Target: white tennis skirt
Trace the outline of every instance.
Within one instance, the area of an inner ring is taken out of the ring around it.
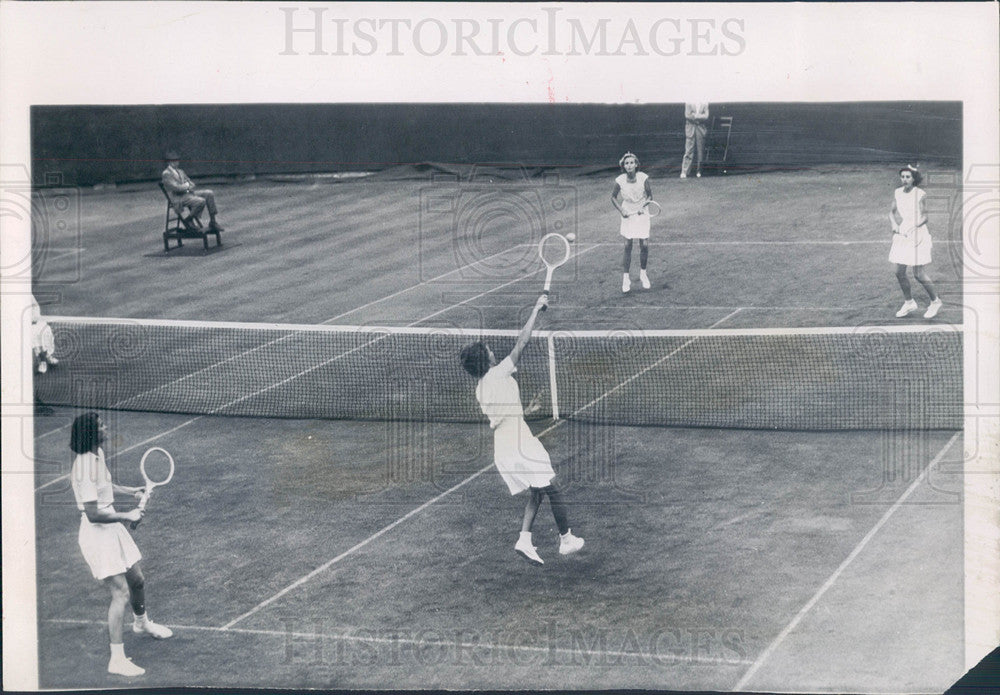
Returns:
[[[99,580],[122,573],[141,559],[141,553],[131,536],[122,523],[96,524],[89,521],[82,513],[78,537],[81,551],[95,578]]]
[[[648,239],[650,234],[650,217],[647,213],[640,215],[632,215],[626,218],[621,218],[620,234],[627,239]]]
[[[494,431],[494,463],[513,496],[530,487],[542,488],[550,484],[555,475],[549,456],[543,445],[532,433],[522,418],[507,418]]]
[[[894,234],[893,237],[888,259],[890,263],[911,266],[921,266],[930,264],[932,260],[932,238],[928,232],[918,232],[912,235]]]

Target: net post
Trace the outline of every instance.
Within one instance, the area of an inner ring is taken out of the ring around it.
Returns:
[[[552,415],[553,420],[559,420],[558,398],[556,374],[554,338],[551,334],[547,336],[548,358],[549,376],[551,397]]]

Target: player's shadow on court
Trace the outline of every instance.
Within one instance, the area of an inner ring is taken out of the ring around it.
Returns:
[[[170,251],[168,252],[161,249],[157,252],[142,254],[146,258],[155,258],[162,259],[176,257],[200,257],[209,256],[224,252],[228,249],[242,246],[242,243],[225,243],[219,246],[212,244],[208,249],[204,249],[201,243],[188,243],[183,246],[178,248],[172,247]]]

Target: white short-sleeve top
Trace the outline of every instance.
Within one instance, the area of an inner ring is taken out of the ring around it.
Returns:
[[[627,174],[623,173],[614,180],[621,190],[623,203],[635,209],[645,200],[645,184],[649,176],[643,172],[636,172],[636,177],[634,182],[629,182]]]
[[[488,371],[480,380],[476,387],[476,397],[484,414],[488,417],[491,428],[496,429],[504,420],[512,418],[517,419],[523,418],[523,408],[521,403],[519,387],[512,374],[516,373],[516,368],[509,355]]]
[[[104,450],[99,448],[96,454],[92,452],[87,452],[76,456],[71,473],[71,484],[79,511],[84,511],[84,503],[96,501],[98,508],[104,508],[112,506],[114,501],[114,494],[111,475],[105,463]]]

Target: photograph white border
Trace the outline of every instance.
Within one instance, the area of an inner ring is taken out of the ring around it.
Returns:
[[[968,668],[1000,643],[1000,600],[996,526],[1000,469],[1000,374],[997,324],[983,325],[983,317],[1000,317],[996,202],[1000,185],[998,139],[998,21],[995,3],[543,4],[100,2],[0,3],[0,123],[0,162],[3,174],[30,166],[29,110],[32,105],[111,104],[413,102],[631,103],[830,101],[961,101],[964,105],[963,181],[970,185],[964,196],[993,195],[993,217],[965,219],[966,267],[993,268],[992,274],[966,278],[964,302],[981,327],[975,340],[966,340],[966,423],[967,478],[966,499],[966,664]],[[31,383],[30,350],[23,341],[32,285],[22,266],[31,257],[29,220],[6,216],[0,221],[3,339],[3,609],[5,686],[16,689],[37,689],[31,417],[31,398],[25,399],[23,385]],[[607,19],[608,45],[569,46],[569,19],[592,31]],[[308,32],[288,34],[289,7],[296,27],[317,9],[324,9],[321,53]],[[457,37],[462,20],[479,26],[481,55]],[[678,37],[678,43],[658,42],[654,36]]]

